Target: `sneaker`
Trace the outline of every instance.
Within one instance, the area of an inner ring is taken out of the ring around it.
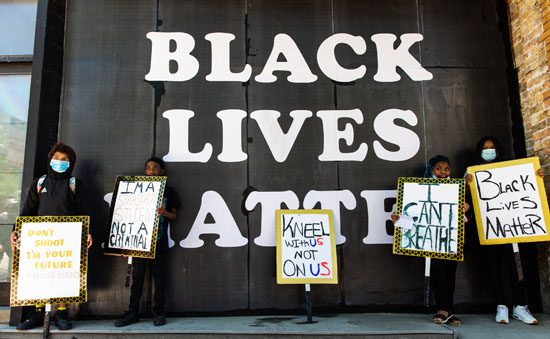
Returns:
[[[156,317],[155,315],[153,322],[154,326],[162,326],[166,324],[166,319],[164,315],[157,315]]]
[[[495,319],[496,322],[502,324],[509,324],[509,311],[506,305],[498,305],[497,307],[497,311]]]
[[[58,329],[63,331],[65,330],[69,330],[73,327],[71,323],[68,319],[68,311],[69,310],[66,309],[62,310],[58,310],[56,315],[55,318],[55,324]]]
[[[527,306],[514,306],[513,311],[513,318],[521,321],[527,324],[535,325],[539,324],[536,318],[534,318],[528,309]]]
[[[137,312],[129,311],[123,314],[122,318],[116,321],[115,323],[115,327],[122,327],[127,326],[131,324],[139,322],[139,315]]]
[[[18,324],[16,328],[18,329],[16,330],[27,330],[43,326],[45,317],[44,309],[38,310],[38,311],[35,309],[30,313],[28,318],[24,321]]]

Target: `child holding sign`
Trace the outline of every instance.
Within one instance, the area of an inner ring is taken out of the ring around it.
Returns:
[[[82,182],[71,175],[76,162],[76,154],[72,148],[62,143],[58,143],[53,146],[48,155],[49,164],[47,174],[34,180],[25,200],[20,216],[66,216],[89,215],[89,212],[83,188]],[[17,326],[17,330],[27,330],[44,325],[44,305],[36,305],[35,309],[28,312],[27,319]],[[65,304],[59,304],[54,324],[61,330],[70,330],[72,326],[68,319],[68,312]],[[12,246],[18,246],[18,235],[13,231],[10,238]],[[92,237],[88,234],[88,249],[92,244]]]
[[[433,288],[437,310],[436,314],[432,317],[432,321],[439,324],[448,323],[454,325],[458,325],[462,322],[459,318],[453,315],[455,282],[457,265],[457,261],[453,260],[444,260],[431,258],[430,276],[431,284]],[[446,156],[440,155],[436,155],[427,162],[424,177],[429,178],[448,179],[451,175],[451,166],[450,161]],[[393,213],[392,220],[395,224],[399,219],[399,215]],[[464,211],[469,210],[469,204],[463,206]]]
[[[525,323],[534,325],[538,324],[537,319],[532,316],[527,306],[527,291],[523,281],[519,280],[514,254],[511,244],[503,244],[499,245],[493,245],[483,246],[486,254],[486,265],[490,278],[491,288],[494,292],[494,296],[497,307],[495,319],[496,323],[509,324],[509,311],[506,305],[508,301],[512,301],[514,305],[512,314],[514,319],[517,319]],[[477,164],[487,164],[497,162],[504,161],[503,151],[498,139],[488,136],[481,139],[478,143],[476,149],[476,154]],[[473,180],[472,175],[466,174],[466,182],[469,184]],[[543,177],[544,173],[542,168],[537,171],[537,175]],[[475,218],[470,218],[471,222],[474,223]],[[466,186],[468,191],[469,185]]]
[[[177,194],[171,187],[166,186],[164,191],[163,204],[157,211],[159,218],[155,259],[152,260],[152,266],[154,282],[154,326],[160,326],[165,325],[166,321],[164,308],[165,298],[164,286],[166,261],[168,249],[168,222],[177,220],[177,210],[181,205]],[[115,322],[115,327],[123,327],[135,323],[139,321],[139,306],[142,293],[145,274],[148,259],[142,258],[133,258],[132,263],[133,267],[131,291],[129,310],[120,319]],[[163,160],[154,157],[147,160],[145,164],[145,172],[147,176],[161,176],[166,174],[165,164]]]

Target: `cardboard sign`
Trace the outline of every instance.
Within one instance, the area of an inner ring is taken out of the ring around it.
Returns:
[[[333,215],[331,210],[276,210],[277,264],[277,284],[336,284],[338,280],[336,254],[333,223]]]
[[[464,215],[463,211],[465,179],[447,179],[415,178],[399,177],[398,182],[397,213],[410,222],[398,223],[395,228],[393,247],[393,253],[396,254],[463,261],[464,225]]]
[[[13,252],[10,306],[34,305],[39,304],[78,303],[87,302],[87,241],[89,225],[89,216],[40,216],[38,217],[18,217],[15,226],[15,231],[19,236],[20,242]]]
[[[159,217],[157,213],[157,208],[161,207],[166,181],[166,176],[118,176],[116,180],[111,209],[109,227],[109,235],[106,243],[105,254],[112,255],[124,255],[136,257],[151,258],[155,257]]]
[[[528,158],[469,167],[467,171],[474,178],[470,184],[480,243],[483,245],[526,242],[549,241],[550,237],[548,230],[550,223],[550,217],[543,179],[535,174],[540,167],[539,158]]]

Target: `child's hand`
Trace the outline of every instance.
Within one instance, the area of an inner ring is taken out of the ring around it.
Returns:
[[[87,247],[88,249],[92,246],[93,242],[93,240],[91,234],[88,234],[87,239]]]
[[[400,218],[400,216],[395,213],[392,213],[391,218],[393,223],[395,224]]]
[[[165,216],[167,216],[167,212],[165,208],[161,207],[157,208],[157,214],[159,215],[167,217]]]
[[[468,173],[465,178],[466,184],[468,184],[468,185],[472,182],[473,178],[473,176],[472,175]]]
[[[464,212],[468,212],[470,210],[470,206],[466,201],[463,205],[463,208]]]
[[[20,240],[16,232],[14,231],[12,231],[10,235],[10,240],[12,252],[17,248],[18,248],[19,244],[20,244]]]
[[[543,168],[539,168],[536,172],[537,175],[541,177],[544,177],[545,175],[544,170]]]

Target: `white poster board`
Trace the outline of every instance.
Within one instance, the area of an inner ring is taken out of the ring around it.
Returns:
[[[154,258],[155,254],[159,217],[156,210],[161,206],[167,177],[161,176],[118,176],[115,185],[111,207],[111,215],[109,225],[109,233],[106,245],[105,253],[112,255],[124,255],[136,257]]]
[[[277,284],[336,284],[338,280],[335,240],[333,222],[333,215],[331,210],[276,210],[277,258]]]
[[[15,306],[53,303],[85,302],[87,297],[86,288],[87,258],[87,243],[89,216],[72,216],[70,217],[18,217],[15,230],[18,235],[20,242],[15,248],[12,270],[12,289],[10,305]]]
[[[396,225],[394,238],[393,253],[406,255],[463,261],[464,221],[463,205],[464,201],[464,187],[465,183],[463,179],[441,179],[405,177],[401,177],[398,181],[397,213],[404,219]]]
[[[496,244],[545,241],[550,240],[548,229],[550,220],[543,179],[535,174],[540,165],[537,157],[529,158],[469,167],[467,172],[473,176],[470,186],[478,230],[479,239],[481,244]]]

